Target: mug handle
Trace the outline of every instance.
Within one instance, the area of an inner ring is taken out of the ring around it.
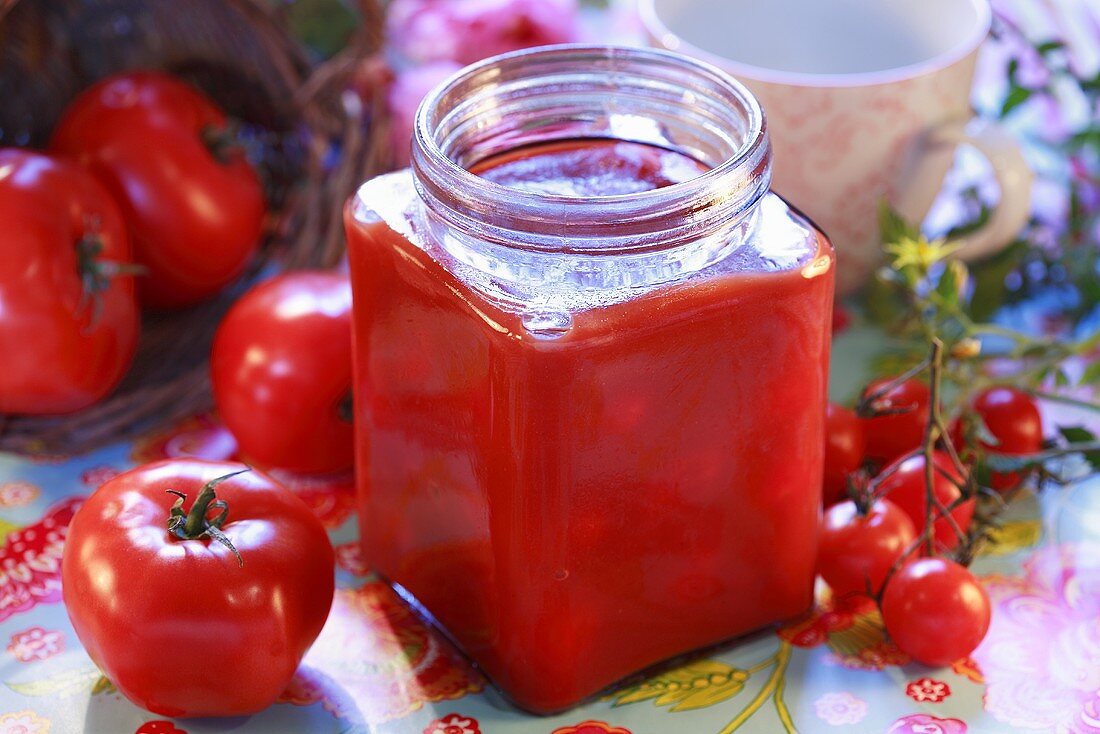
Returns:
[[[989,161],[1000,190],[1000,199],[990,213],[989,219],[978,229],[958,238],[960,246],[958,253],[963,260],[974,260],[989,256],[1005,248],[1015,240],[1030,218],[1031,208],[1031,190],[1034,174],[1024,157],[1020,143],[1001,126],[994,121],[977,118],[969,122],[955,121],[940,125],[930,131],[925,141],[925,153],[946,146],[953,150],[959,144],[970,144]],[[917,192],[940,189],[942,185],[942,172],[918,163],[916,170],[912,171],[906,191]],[[925,212],[912,212],[915,202],[908,202],[904,191],[898,203],[898,210],[912,219],[921,219]],[[932,156],[922,155],[920,159],[928,161]]]

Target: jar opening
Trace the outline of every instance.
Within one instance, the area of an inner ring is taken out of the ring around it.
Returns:
[[[708,64],[663,51],[609,46],[564,45],[531,49],[491,58],[460,71],[429,94],[418,110],[413,142],[412,169],[418,192],[434,214],[471,236],[521,249],[587,252],[621,252],[663,248],[697,237],[747,215],[770,185],[770,150],[763,113],[754,97],[736,81]],[[495,183],[468,170],[487,158],[537,143],[580,139],[610,139],[659,147],[685,155],[710,168],[699,176],[646,191],[591,197],[522,190]]]

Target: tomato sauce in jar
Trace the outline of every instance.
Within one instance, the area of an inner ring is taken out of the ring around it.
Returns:
[[[460,73],[427,98],[419,113],[411,169],[370,180],[349,203],[346,219],[355,314],[355,380],[359,497],[363,549],[369,562],[438,625],[516,705],[542,713],[568,708],[637,670],[802,613],[812,601],[820,494],[834,259],[832,247],[814,226],[768,190],[770,149],[760,108],[742,86],[707,65],[662,52],[602,47],[554,47],[489,59]]]

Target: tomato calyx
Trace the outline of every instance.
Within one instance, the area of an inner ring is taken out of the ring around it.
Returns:
[[[200,539],[204,536],[209,536],[229,549],[235,556],[240,567],[243,567],[243,559],[233,544],[221,529],[228,517],[229,507],[225,501],[216,498],[215,487],[222,482],[251,470],[247,468],[211,480],[205,484],[187,512],[182,508],[187,496],[182,492],[168,488],[165,493],[174,494],[177,498],[171,509],[167,525],[169,533],[180,540]],[[207,516],[211,509],[222,510],[219,514],[211,520]]]
[[[82,292],[78,312],[91,308],[90,324],[96,324],[102,308],[102,294],[109,290],[113,278],[121,276],[130,276],[144,274],[147,270],[138,264],[103,259],[104,244],[99,235],[98,221],[93,218],[87,224],[85,233],[74,245],[76,253],[78,274],[81,280]]]
[[[225,165],[231,162],[235,155],[239,154],[247,157],[248,150],[241,139],[239,125],[231,120],[222,125],[205,125],[200,134],[201,140],[211,154],[220,164]]]

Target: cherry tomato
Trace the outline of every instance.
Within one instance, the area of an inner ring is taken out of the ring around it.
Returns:
[[[884,468],[883,474],[893,471],[879,486],[879,496],[888,498],[909,516],[918,534],[925,525],[926,495],[925,460],[922,454]],[[943,506],[948,507],[963,494],[953,481],[938,470],[933,472],[933,486],[936,497]],[[959,541],[949,521],[937,515],[933,528],[933,537],[940,546],[947,549],[955,548]],[[950,513],[961,530],[965,532],[969,527],[975,507],[975,499],[969,499],[957,507]],[[948,455],[938,451],[933,454],[933,463],[954,478],[961,480]]]
[[[918,447],[923,441],[928,415],[930,396],[929,388],[917,379],[910,379],[895,387],[875,402],[878,408],[886,410],[906,409],[906,412],[864,419],[868,456],[883,463],[888,463]],[[890,383],[893,379],[882,379],[871,382],[862,393],[864,397]]]
[[[264,197],[259,179],[240,152],[226,152],[221,161],[203,139],[226,128],[226,116],[213,102],[189,85],[161,73],[146,71],[121,74],[102,80],[77,96],[63,114],[50,145],[54,151],[73,157],[95,173],[120,203],[131,233],[136,258],[149,272],[139,285],[142,302],[155,307],[178,307],[193,304],[214,294],[242,273],[259,245],[265,213]]]
[[[279,276],[261,284],[244,295],[227,314],[216,334],[211,357],[211,370],[216,403],[224,423],[236,437],[242,455],[263,465],[310,473],[333,472],[351,467],[353,456],[353,436],[351,407],[351,293],[347,276],[328,272],[297,272]]]
[[[982,447],[988,450],[1011,455],[1031,454],[1041,450],[1043,441],[1043,429],[1041,415],[1035,400],[1026,392],[1010,386],[997,386],[982,391],[973,399],[972,408],[979,415],[991,434],[997,441],[996,446],[982,441]],[[1022,480],[1017,472],[1005,473],[992,472],[989,482],[994,489],[1005,490],[1014,487]]]
[[[942,558],[919,558],[907,562],[887,583],[882,602],[883,620],[888,633],[900,649],[919,662],[932,666],[944,666],[970,654],[984,638],[990,622],[991,610],[989,597],[975,577],[963,566]]]
[[[863,424],[853,411],[837,404],[829,403],[827,407],[823,483],[823,502],[827,506],[844,499],[847,495],[847,476],[857,470],[864,459],[866,440]]]
[[[304,502],[270,478],[241,464],[171,458],[133,469],[105,482],[78,511],[69,528],[62,560],[62,595],[73,626],[91,658],[127,698],[155,714],[172,717],[249,715],[269,706],[289,683],[302,657],[324,626],[334,593],[334,554],[324,529]],[[171,517],[183,512],[182,522],[171,531]]]
[[[81,410],[106,396],[119,382],[131,363],[137,343],[139,322],[132,277],[115,272],[132,258],[121,213],[104,188],[90,174],[71,163],[24,150],[0,149],[0,222],[3,226],[3,256],[0,260],[0,346],[5,358],[0,374],[0,413],[60,414]]]
[[[915,526],[907,515],[890,500],[880,499],[873,502],[866,516],[860,515],[854,502],[850,500],[833,505],[825,513],[819,544],[818,559],[818,571],[836,596],[866,593],[869,580],[872,593],[877,594],[891,567],[916,538]]]

